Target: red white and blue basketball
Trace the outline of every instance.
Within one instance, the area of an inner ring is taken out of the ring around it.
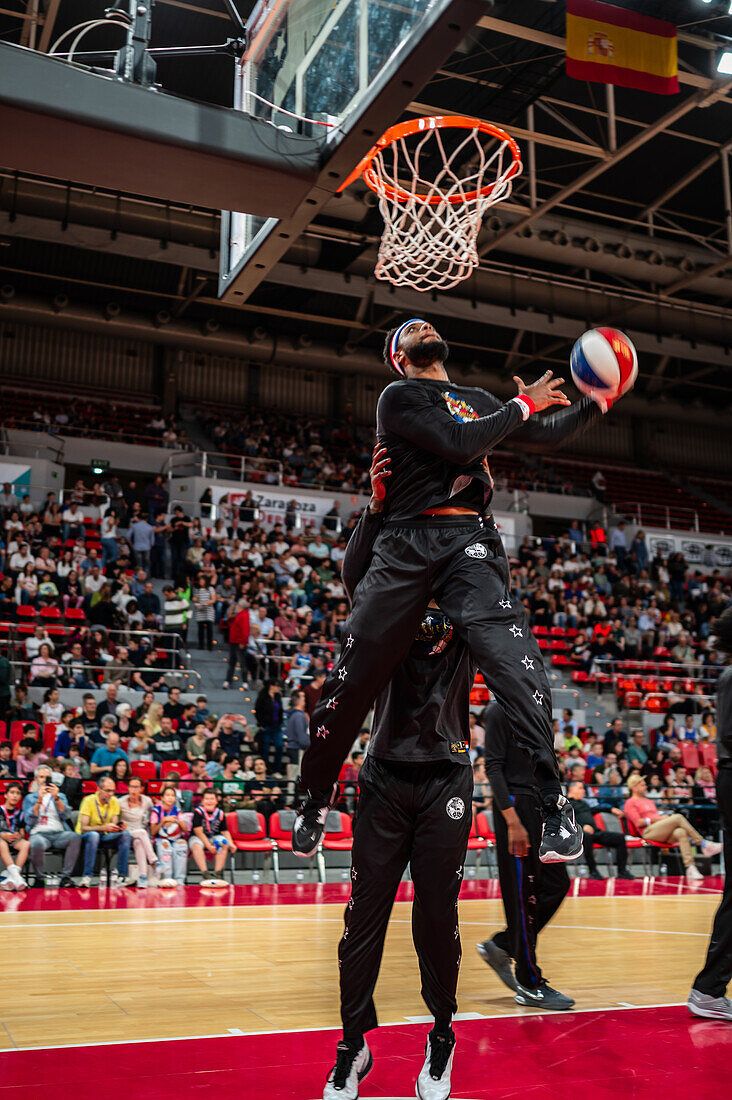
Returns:
[[[634,345],[624,333],[614,328],[597,328],[584,333],[575,343],[570,356],[570,364],[573,381],[579,390],[586,395],[598,394],[610,398],[620,396],[633,387],[638,372],[637,355]]]

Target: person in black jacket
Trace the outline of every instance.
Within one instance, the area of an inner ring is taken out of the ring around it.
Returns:
[[[585,799],[586,790],[583,782],[577,780],[569,783],[568,796],[573,805],[577,821],[584,833],[584,854],[588,867],[590,878],[605,881],[598,870],[594,854],[594,846],[614,849],[618,863],[617,877],[623,879],[631,879],[635,878],[627,869],[627,846],[624,834],[620,831],[602,830],[595,821],[593,809]],[[615,807],[609,807],[607,811],[622,819],[622,811]]]
[[[276,681],[269,681],[264,683],[255,703],[255,715],[259,729],[258,740],[261,754],[269,765],[270,757],[270,748],[274,745],[274,773],[279,775],[281,771],[284,738],[283,729],[283,720],[284,714],[280,691],[280,684]]]
[[[350,898],[345,913],[345,928],[339,947],[339,961],[343,1036],[323,1094],[325,1100],[351,1100],[358,1095],[358,1083],[369,1071],[373,1062],[364,1034],[378,1025],[372,996],[379,970],[390,913],[403,872],[409,862],[415,893],[412,919],[413,937],[419,960],[423,998],[436,1022],[428,1037],[417,1095],[441,1100],[449,1096],[455,1037],[450,1023],[457,1007],[456,992],[461,953],[457,905],[470,826],[473,783],[469,752],[469,693],[476,671],[468,649],[442,611],[432,604],[426,611],[407,656],[376,701],[372,731],[366,758],[359,775],[360,796],[354,826]],[[342,567],[342,579],[350,599],[366,572],[381,525],[380,502],[375,495],[350,538]],[[377,483],[388,462],[383,451],[375,452],[371,483]]]
[[[400,378],[382,392],[377,408],[377,437],[388,449],[392,470],[383,529],[379,532],[368,571],[357,586],[350,615],[343,632],[340,657],[311,716],[311,745],[303,758],[301,782],[307,793],[293,831],[293,850],[304,857],[315,851],[323,833],[324,810],[332,804],[336,778],[374,698],[383,690],[406,655],[430,600],[434,599],[467,644],[488,686],[507,712],[512,734],[529,754],[542,795],[545,819],[542,860],[572,860],[581,849],[582,835],[562,794],[552,736],[550,691],[537,643],[531,634],[523,604],[510,593],[508,561],[489,507],[493,484],[486,455],[504,439],[558,445],[598,419],[599,407],[590,397],[537,422],[535,412],[570,403],[549,371],[530,387],[516,377],[518,394],[506,403],[482,389],[455,386],[446,374],[447,346],[429,322],[413,318],[388,334],[384,357]]]
[[[542,864],[538,858],[541,833],[541,807],[539,794],[526,754],[511,737],[506,716],[499,704],[493,700],[484,711],[485,745],[485,766],[493,797],[493,819],[501,894],[507,921],[506,929],[477,945],[478,953],[495,971],[504,984],[513,990],[517,1004],[561,1011],[573,1008],[575,1001],[548,985],[537,960],[536,947],[538,934],[560,907],[569,889],[570,881],[564,864]],[[515,973],[511,967],[512,959],[515,964]]]
[[[728,607],[713,625],[716,651],[726,654],[728,665],[717,684],[717,735],[718,769],[716,785],[718,807],[722,819],[726,876],[722,900],[715,916],[711,938],[704,966],[695,979],[687,1003],[688,1009],[692,1014],[706,1018],[717,1019],[732,1023],[732,1001],[725,994],[732,977],[732,884],[729,873],[732,865],[732,663],[732,607]]]

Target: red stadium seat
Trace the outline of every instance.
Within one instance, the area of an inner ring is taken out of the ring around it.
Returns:
[[[62,619],[62,613],[58,607],[42,607],[39,611],[39,617],[46,620],[57,619]]]
[[[480,864],[481,853],[490,847],[492,847],[487,836],[479,835],[475,817],[472,821],[468,840],[467,849],[476,853],[475,860],[476,870]]]
[[[161,792],[165,784],[164,784],[162,780],[154,779],[148,779],[145,783],[145,790],[146,794],[155,799]]]
[[[10,728],[10,739],[13,745],[17,745],[26,734],[23,729],[28,726],[33,726],[32,736],[40,740],[40,728],[39,723],[22,721],[12,721]],[[27,735],[31,735],[30,730]]]
[[[56,740],[58,724],[56,723],[45,723],[43,729],[43,750],[51,754]]]
[[[323,840],[323,849],[333,851],[350,851],[353,845],[352,826],[351,817],[347,814],[333,809],[327,815]]]
[[[29,605],[21,605],[17,607],[16,615],[18,619],[34,620],[39,616],[35,608]]]
[[[131,775],[139,778],[144,781],[149,780],[153,780],[157,778],[157,766],[155,762],[151,761],[133,761],[130,765],[130,769]]]
[[[699,748],[702,764],[710,768],[716,774],[718,757],[716,747],[713,743],[705,742],[701,742]]]
[[[82,780],[82,790],[84,795],[93,794],[97,791],[98,786],[97,781],[89,779],[90,780]]]
[[[682,764],[689,771],[693,773],[701,764],[699,751],[695,743],[687,740],[683,740],[679,744],[682,756]]]
[[[176,772],[181,776],[189,771],[190,766],[187,761],[180,760],[164,761],[160,765],[160,776],[163,779],[172,772]]]
[[[273,867],[273,878],[276,883],[279,879],[278,856],[278,848],[276,842],[267,835],[265,819],[263,815],[252,810],[236,810],[226,814],[226,824],[238,851],[253,853],[263,853],[271,858]],[[231,870],[233,882],[234,860],[232,856]]]
[[[277,811],[269,818],[269,835],[276,844],[279,851],[292,851],[291,834],[293,824],[295,816],[295,811],[291,810]]]
[[[483,811],[477,814],[475,820],[475,828],[478,836],[488,841],[489,846],[495,845],[495,834],[491,826],[489,818],[487,813]]]
[[[86,615],[82,608],[70,608],[72,607],[66,609],[65,614],[66,621],[86,622]]]

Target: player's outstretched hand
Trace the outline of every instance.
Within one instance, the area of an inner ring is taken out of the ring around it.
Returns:
[[[383,510],[386,493],[385,479],[389,477],[392,471],[389,469],[390,459],[387,454],[387,449],[385,445],[377,443],[374,447],[372,455],[372,463],[369,471],[372,489],[372,495],[369,507],[370,512],[378,512]]]
[[[549,370],[533,384],[526,386],[520,377],[514,375],[513,380],[517,385],[519,394],[524,394],[532,399],[537,411],[541,411],[553,405],[569,406],[571,402],[559,387],[565,382],[564,378],[553,378],[553,372]]]

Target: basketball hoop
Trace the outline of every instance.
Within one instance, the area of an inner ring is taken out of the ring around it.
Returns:
[[[438,116],[415,119],[389,128],[338,190],[346,188],[361,175],[369,188],[377,194],[385,226],[375,270],[376,278],[422,291],[448,289],[470,276],[478,265],[477,240],[486,210],[510,195],[513,180],[522,170],[520,150],[514,139],[496,125],[466,116]]]

